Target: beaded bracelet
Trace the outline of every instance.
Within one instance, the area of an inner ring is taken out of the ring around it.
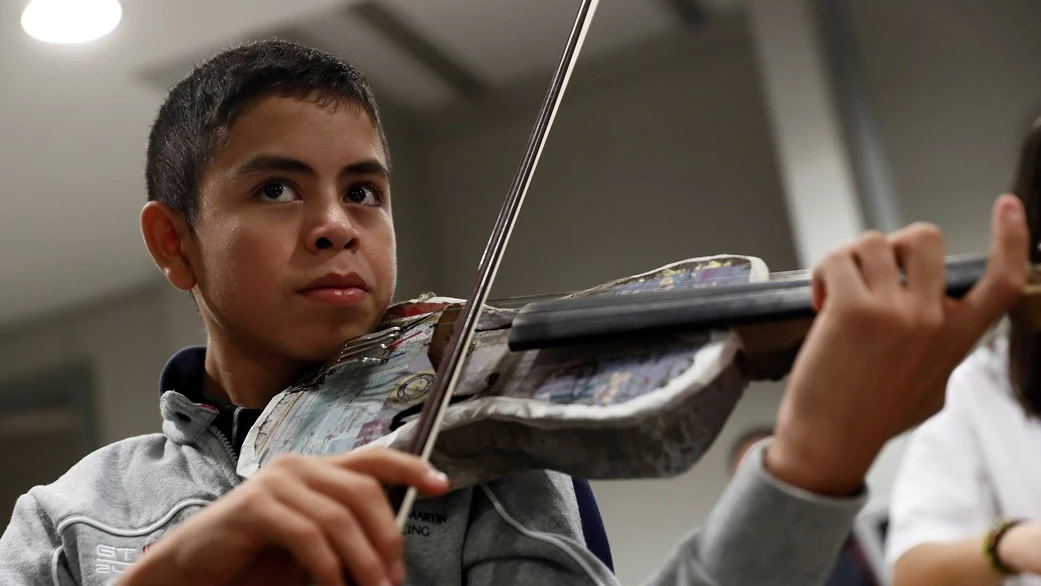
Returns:
[[[1006,519],[995,524],[988,532],[984,538],[983,543],[983,552],[985,557],[993,569],[1006,576],[1011,576],[1020,573],[1007,566],[1000,558],[997,551],[1000,541],[1004,536],[1008,530],[1022,522],[1022,519]]]

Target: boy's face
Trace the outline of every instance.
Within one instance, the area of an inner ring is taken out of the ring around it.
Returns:
[[[206,169],[200,184],[199,217],[183,248],[197,283],[194,289],[212,343],[224,338],[241,351],[276,355],[293,360],[314,361],[327,359],[345,340],[372,331],[390,302],[395,287],[396,256],[386,152],[367,114],[353,103],[325,109],[305,100],[285,97],[266,97],[249,107],[229,130],[226,143]]]

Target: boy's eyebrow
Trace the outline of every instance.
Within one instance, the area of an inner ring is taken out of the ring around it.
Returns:
[[[304,162],[290,157],[275,155],[261,154],[240,165],[233,173],[234,177],[262,171],[278,171],[309,174],[313,176],[317,174],[311,166]],[[389,171],[383,163],[375,159],[370,159],[347,165],[340,170],[339,177],[354,175],[378,175],[389,179]]]
[[[371,159],[351,164],[346,166],[340,171],[339,176],[341,177],[349,175],[377,175],[389,180],[390,175],[390,171],[383,163],[375,159]]]

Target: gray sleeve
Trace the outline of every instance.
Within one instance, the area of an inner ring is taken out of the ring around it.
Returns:
[[[521,473],[474,488],[470,522],[463,548],[463,571],[466,585],[477,586],[506,584],[573,585],[616,585],[617,581],[608,569],[586,548],[572,482],[568,476],[553,472],[535,471]]]
[[[646,586],[815,586],[824,584],[851,529],[854,518],[866,501],[866,493],[853,498],[827,498],[783,484],[771,476],[762,465],[765,440],[754,447],[701,528],[684,539],[646,582]],[[585,546],[570,478],[553,473],[531,472],[476,488],[463,555],[465,583],[476,586],[496,584],[575,584],[605,586],[618,584],[617,579]]]
[[[842,546],[849,534],[855,517],[866,501],[866,491],[854,498],[827,498],[783,484],[768,473],[762,463],[767,440],[756,445],[748,454],[743,465],[722,495],[701,529],[683,540],[657,572],[644,584],[658,586],[672,585],[738,586],[768,584],[772,586],[814,586],[824,584]]]
[[[71,586],[75,583],[68,570],[65,556],[61,549],[61,542],[51,521],[39,505],[31,492],[17,499],[12,517],[0,540],[0,586]]]

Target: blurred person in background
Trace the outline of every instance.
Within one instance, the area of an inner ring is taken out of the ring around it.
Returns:
[[[886,559],[892,573],[894,586],[1041,586],[1041,448],[1041,335],[1013,323],[1007,332],[976,349],[950,377],[944,409],[912,433],[892,489]],[[1023,142],[1014,181],[1014,193],[1022,200],[1031,234],[1029,253],[1033,263],[1041,261],[1037,238],[1041,231],[1041,118]]]

